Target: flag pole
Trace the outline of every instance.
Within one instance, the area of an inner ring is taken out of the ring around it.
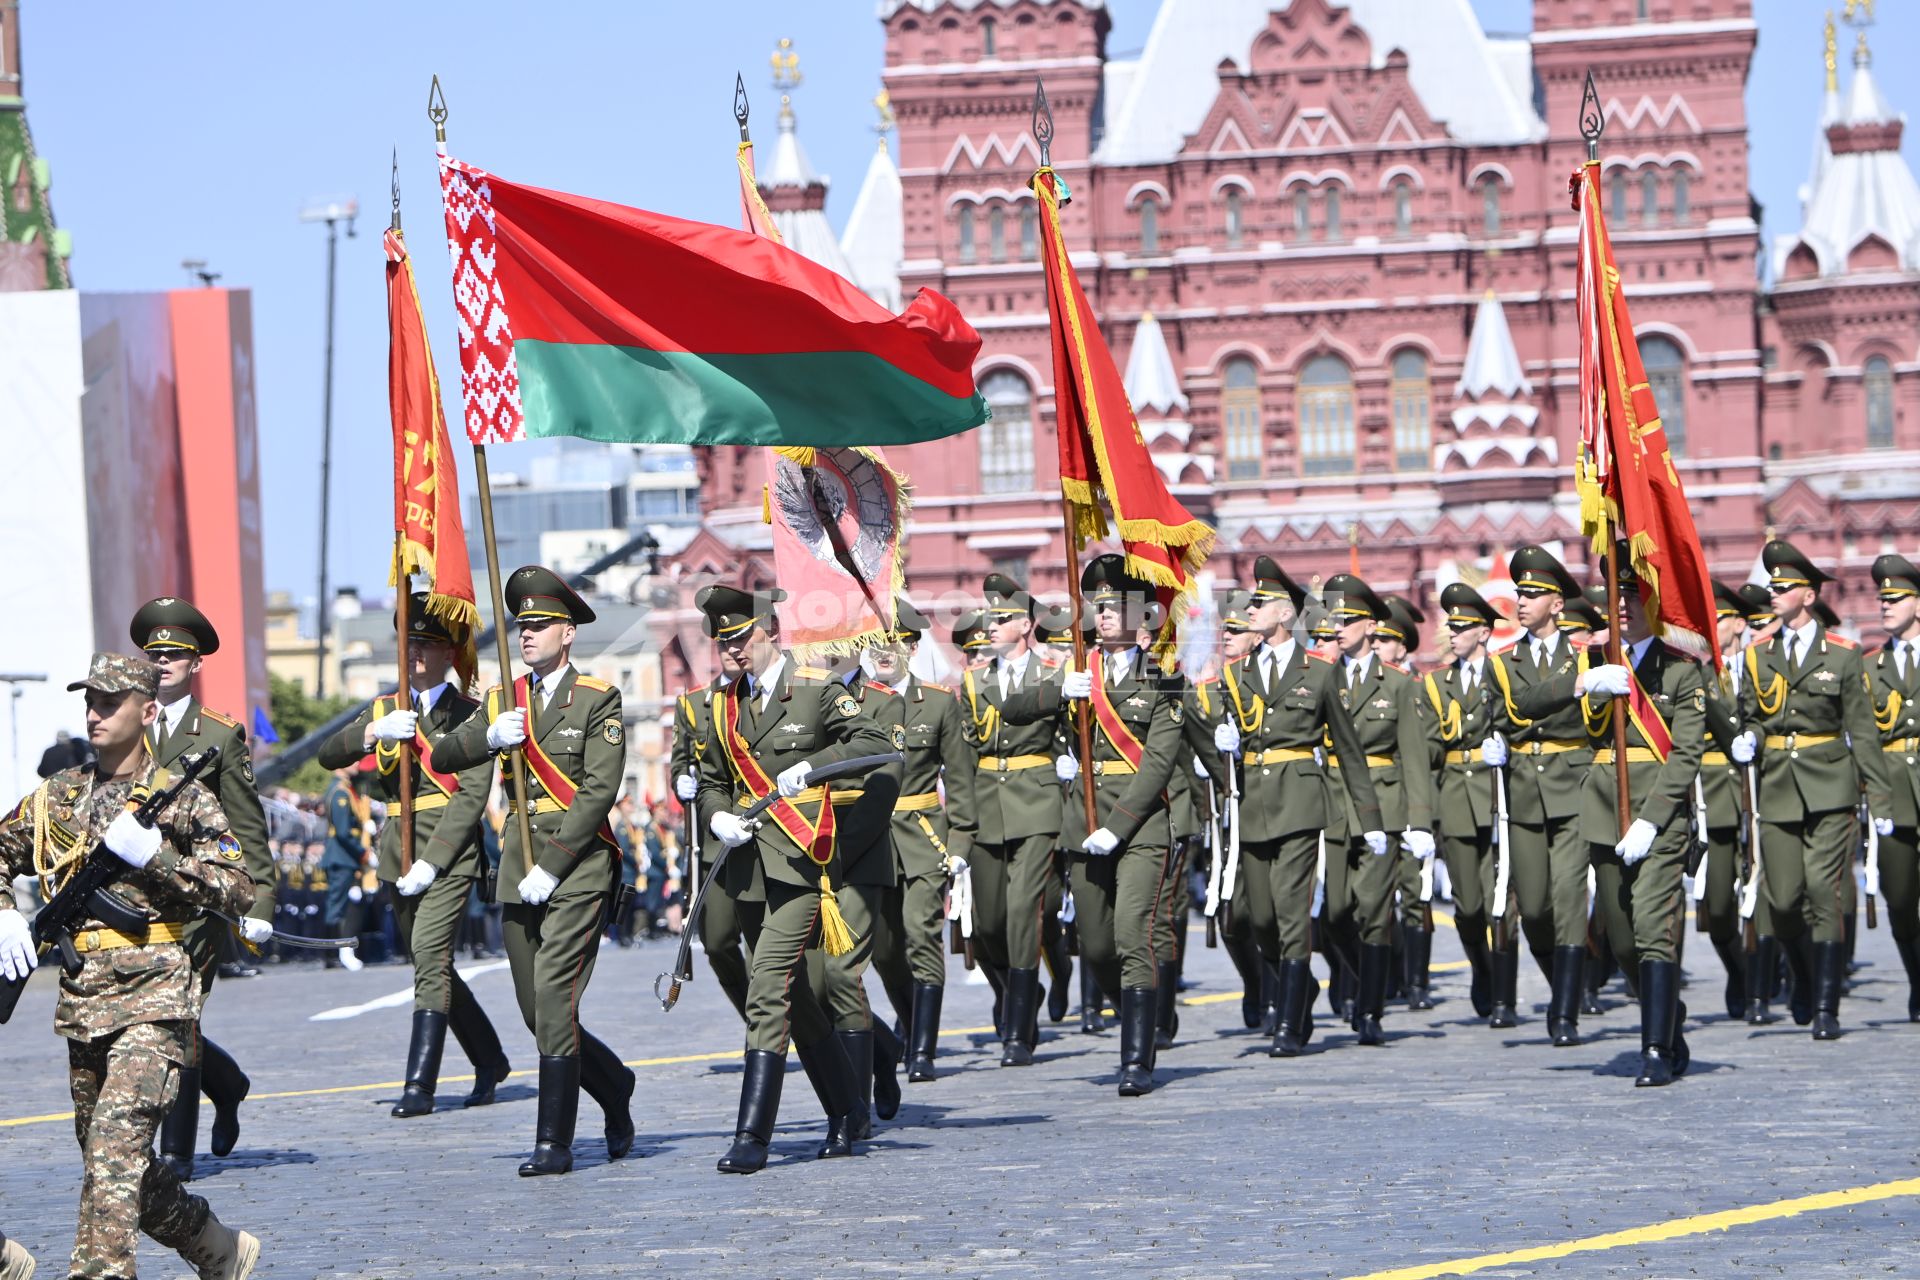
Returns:
[[[1084,616],[1079,548],[1073,506],[1063,483],[1061,497],[1063,535],[1070,601],[1073,666],[1076,671],[1088,671],[1088,655],[1083,626]],[[1090,706],[1077,709],[1075,716],[1083,781],[1082,785],[1087,835],[1100,828],[1092,781],[1089,775],[1092,768],[1092,720]],[[1039,149],[1039,164],[1042,169],[1051,168],[1050,145],[1056,131],[1042,80],[1037,79],[1032,118],[1032,135]],[[1056,431],[1059,412],[1056,406]]]
[[[405,696],[407,709],[412,707],[410,644],[411,575],[406,568],[403,512],[395,510],[394,580],[397,587],[397,613],[396,618],[398,677],[394,709],[402,709],[401,697]],[[414,796],[413,743],[402,745],[398,755],[398,781],[401,824],[399,870],[404,877],[412,868],[414,848]],[[392,206],[390,228],[397,236],[402,231],[396,148],[394,153],[391,186]],[[411,455],[403,450],[403,459]]]
[[[1617,532],[1611,524],[1603,496],[1599,519],[1605,550],[1607,607],[1609,620],[1607,655],[1611,664],[1626,666],[1622,634]],[[1614,698],[1611,714],[1616,782],[1616,813],[1618,834],[1624,838],[1631,819],[1631,801],[1628,769],[1627,698]],[[1584,199],[1597,201],[1593,185],[1599,169],[1599,143],[1604,130],[1604,118],[1593,75],[1589,68],[1583,92],[1580,126],[1587,150]]]
[[[507,706],[512,707],[512,670],[487,461],[484,444],[474,443],[473,452],[496,641],[500,684]],[[515,749],[511,759],[503,759],[503,772],[510,787],[523,856],[529,869],[533,863],[533,846],[526,792],[525,746]],[[448,109],[436,74],[432,81],[428,114],[434,125],[437,145],[444,150]],[[533,700],[530,696],[526,709],[526,740],[531,741],[534,735]]]

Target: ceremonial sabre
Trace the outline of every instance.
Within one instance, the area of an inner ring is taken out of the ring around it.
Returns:
[[[1230,755],[1226,762],[1228,779],[1227,836],[1226,866],[1223,872],[1221,890],[1222,901],[1227,905],[1229,926],[1231,930],[1232,904],[1236,892],[1241,856],[1241,840],[1240,794],[1238,775]]]
[[[710,887],[732,850],[724,845],[708,869],[683,923],[681,941],[673,971],[657,975],[653,993],[660,1000],[663,1012],[669,1012],[676,1004],[683,986],[692,981],[691,950],[697,931],[698,914],[705,901]],[[856,757],[811,769],[809,785],[821,785],[849,776],[862,774],[905,760],[901,751]],[[762,814],[783,798],[776,789],[753,803],[739,815],[743,822],[756,827]],[[662,984],[667,984],[663,995]]]
[[[1866,853],[1864,871],[1864,890],[1867,928],[1877,929],[1877,899],[1880,894],[1880,839],[1870,814],[1866,812],[1863,800],[1862,810],[1865,821]]]
[[[1208,839],[1210,862],[1203,913],[1206,919],[1206,945],[1210,948],[1218,947],[1218,931],[1215,917],[1220,904],[1224,864],[1224,851],[1220,825],[1221,816],[1216,787],[1209,776],[1207,788],[1208,812]]]
[[[972,942],[974,923],[974,901],[970,867],[962,861],[949,858],[949,888],[944,918],[951,924],[951,952],[963,956],[965,969],[973,970],[976,966]]]
[[[1694,830],[1702,849],[1702,855],[1694,875],[1691,896],[1696,906],[1696,932],[1709,932],[1709,922],[1705,902],[1711,853],[1707,824],[1707,811],[1702,780],[1696,775],[1693,785],[1693,799]]]
[[[1750,762],[1745,769],[1749,803],[1748,816],[1750,873],[1741,893],[1739,914],[1743,922],[1744,945],[1747,952],[1752,953],[1757,945],[1757,936],[1753,919],[1763,881],[1763,861],[1761,851],[1761,831],[1758,813],[1758,790],[1757,769]]]
[[[1510,838],[1509,809],[1504,766],[1493,767],[1495,811],[1496,875],[1493,900],[1490,907],[1494,922],[1494,945],[1503,951],[1510,937],[1511,925],[1507,917],[1507,909],[1510,892]]]

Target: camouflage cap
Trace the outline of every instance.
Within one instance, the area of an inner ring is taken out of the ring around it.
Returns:
[[[96,652],[92,657],[87,678],[67,685],[69,693],[89,689],[108,694],[132,692],[151,698],[157,697],[160,674],[159,666],[147,658],[108,652]]]

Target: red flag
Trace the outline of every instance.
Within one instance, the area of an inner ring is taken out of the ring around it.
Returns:
[[[399,229],[390,229],[385,236],[390,334],[389,381],[391,419],[394,437],[394,515],[397,538],[389,584],[406,591],[411,573],[422,573],[430,579],[428,610],[464,628],[471,637],[479,619],[460,508],[459,487],[435,370],[411,261]],[[455,659],[463,680],[471,680],[474,663],[470,640]]]
[[[1111,507],[1130,573],[1153,583],[1165,612],[1154,648],[1164,663],[1170,661],[1185,600],[1215,540],[1213,529],[1187,512],[1168,490],[1147,449],[1124,388],[1123,380],[1068,257],[1058,209],[1070,197],[1051,167],[1041,167],[1031,181],[1041,209],[1040,232],[1047,275],[1062,489],[1071,515],[1070,535],[1081,545],[1106,536],[1110,528],[1100,500]]]
[[[1569,180],[1573,206],[1581,214],[1576,302],[1580,336],[1580,451],[1576,469],[1583,528],[1598,555],[1615,539],[1627,541],[1648,618],[1657,636],[1697,658],[1719,663],[1714,599],[1706,559],[1643,366],[1602,209],[1599,165],[1589,160]]]

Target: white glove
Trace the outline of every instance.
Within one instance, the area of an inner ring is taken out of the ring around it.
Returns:
[[[781,797],[791,799],[807,789],[807,780],[814,768],[809,761],[802,761],[785,769],[778,775],[777,786]]]
[[[156,828],[142,826],[130,812],[121,812],[109,825],[104,835],[104,844],[124,862],[135,868],[144,868],[158,852],[162,842],[161,832]]]
[[[504,712],[487,727],[486,738],[487,746],[494,751],[503,751],[526,742],[526,713],[524,709],[516,708]]]
[[[392,743],[414,740],[419,715],[411,710],[394,710],[374,720],[371,725],[373,735],[379,742]]]
[[[22,980],[37,967],[38,959],[28,923],[18,910],[9,909],[0,913],[0,971],[10,981]]]
[[[1089,670],[1069,670],[1063,674],[1061,692],[1063,697],[1070,700],[1082,700],[1090,698],[1092,686],[1092,676]]]
[[[698,790],[698,779],[691,770],[678,776],[675,781],[675,790],[677,798],[684,802],[692,800],[696,797]]]
[[[710,833],[728,848],[734,848],[747,842],[753,838],[753,831],[746,822],[733,812],[720,811],[713,814],[709,823]]]
[[[1241,749],[1241,735],[1237,726],[1229,721],[1217,726],[1214,732],[1215,748],[1223,754],[1232,755],[1238,754]]]
[[[1614,696],[1625,696],[1630,688],[1631,674],[1626,666],[1611,664],[1602,664],[1591,668],[1585,673],[1584,686],[1588,694],[1606,694]]]
[[[1616,843],[1615,848],[1624,865],[1631,867],[1645,859],[1650,853],[1654,841],[1658,833],[1658,828],[1650,822],[1643,819],[1634,819],[1625,835]]]
[[[1433,857],[1435,852],[1435,841],[1430,831],[1409,828],[1402,834],[1402,841],[1407,851],[1417,860],[1424,861]]]
[[[1205,781],[1209,776],[1205,764],[1197,754],[1191,759],[1192,770],[1197,780]]]
[[[946,860],[946,873],[950,876],[957,877],[967,872],[970,864],[964,859],[950,854]]]
[[[357,883],[349,888],[347,896],[351,902],[358,903],[363,899],[364,895],[363,891]]]
[[[1068,753],[1057,756],[1055,762],[1056,776],[1059,781],[1065,783],[1073,781],[1078,775],[1080,771],[1077,759]]]
[[[1480,748],[1480,753],[1483,764],[1496,768],[1504,766],[1509,758],[1508,744],[1500,734],[1493,734],[1483,741]]]
[[[545,904],[560,882],[552,874],[536,866],[519,882],[518,892],[523,904],[537,906]]]
[[[262,946],[272,939],[273,929],[270,921],[247,917],[240,920],[239,927],[242,936],[247,942],[256,946]]]
[[[1082,847],[1086,853],[1096,856],[1106,856],[1112,854],[1119,845],[1119,837],[1109,829],[1102,827],[1097,829],[1084,839]]]
[[[396,884],[397,892],[404,897],[415,897],[424,892],[437,878],[438,870],[430,863],[420,860],[415,860],[407,872],[400,877]]]
[[[1894,819],[1876,816],[1871,818],[1873,829],[1876,835],[1880,837],[1888,837],[1893,834],[1894,826]]]
[[[1755,757],[1757,745],[1756,735],[1751,731],[1746,731],[1735,737],[1730,746],[1729,754],[1736,763],[1745,764],[1751,763]]]
[[[1363,838],[1372,856],[1383,856],[1390,852],[1387,837],[1384,831],[1368,831],[1363,834]]]

